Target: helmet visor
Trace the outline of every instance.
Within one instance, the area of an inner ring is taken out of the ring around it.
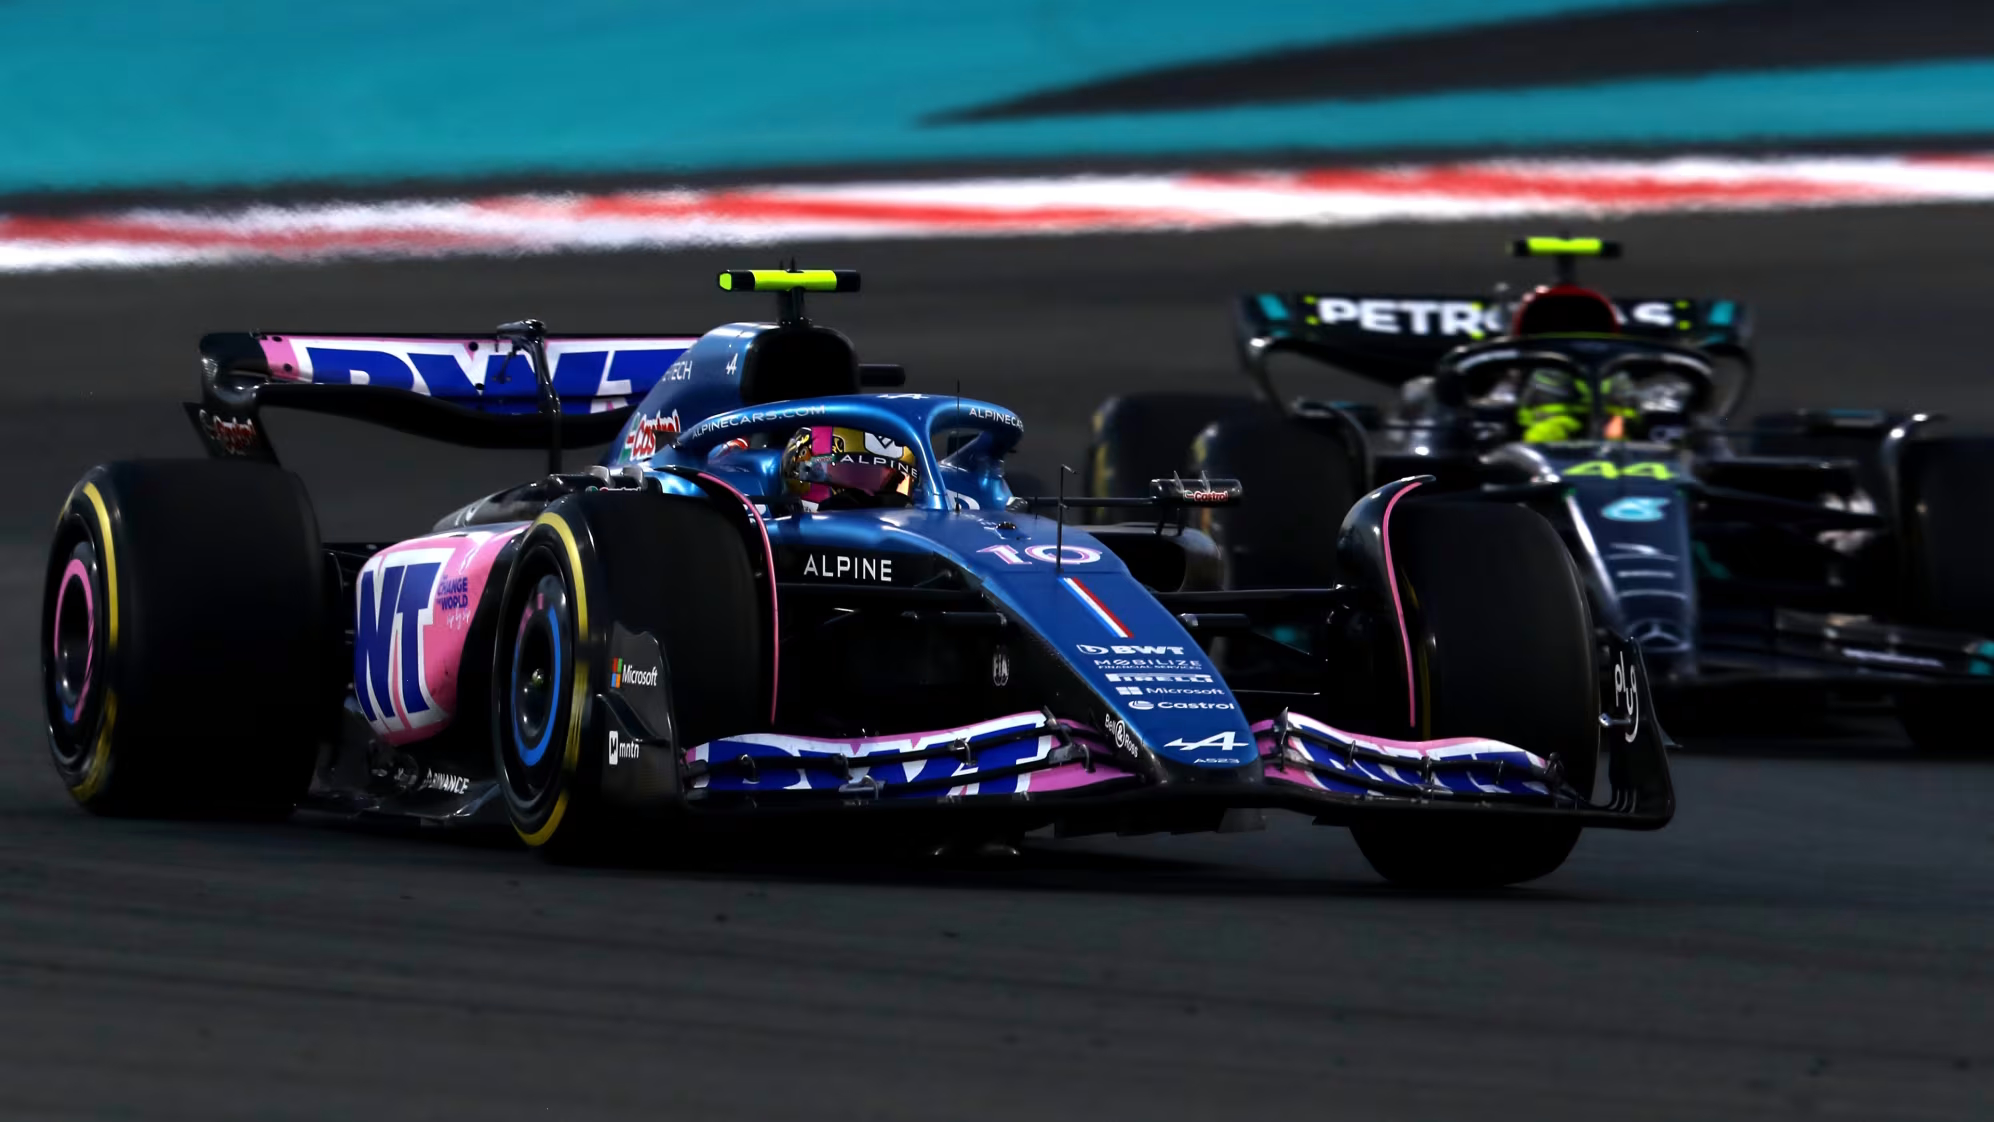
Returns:
[[[856,462],[856,458],[844,456],[826,456],[808,460],[799,466],[798,476],[805,481],[875,496],[891,493],[912,495],[912,475],[902,464],[890,462]]]

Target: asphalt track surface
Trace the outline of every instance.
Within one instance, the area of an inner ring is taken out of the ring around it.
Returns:
[[[710,288],[713,269],[773,259],[772,251],[0,278],[0,463],[13,496],[0,517],[0,999],[0,1118],[748,1119],[1218,1118],[1401,1119],[1969,1119],[1994,1113],[1994,765],[1913,756],[1887,719],[1794,722],[1791,736],[1694,743],[1676,759],[1681,814],[1659,835],[1590,834],[1565,869],[1528,889],[1428,897],[1381,886],[1343,833],[1284,819],[1262,834],[1035,844],[1018,860],[965,867],[848,856],[821,844],[786,858],[722,850],[639,867],[553,868],[508,845],[301,821],[275,826],[96,820],[72,807],[48,764],[34,696],[38,579],[50,516],[78,471],[101,458],[196,451],[176,404],[194,386],[193,337],[208,329],[475,329],[528,313],[570,331],[703,326],[752,311]],[[1090,406],[1109,389],[1230,384],[1225,295],[1246,287],[1474,288],[1516,272],[1493,254],[1516,223],[1327,231],[803,247],[806,261],[865,269],[867,293],[816,304],[874,359],[906,361],[917,388],[977,393],[1015,406],[1028,422],[1027,468],[1077,459]],[[1601,269],[1625,292],[1733,294],[1760,307],[1767,377],[1760,403],[1916,404],[1994,422],[1987,337],[1994,210],[1937,208],[1779,216],[1654,218],[1618,224],[1632,257]],[[275,435],[308,476],[329,535],[403,533],[480,487],[533,468],[344,428],[278,423]],[[225,580],[208,596],[217,628],[230,626]],[[227,720],[227,683],[216,682],[215,720]]]

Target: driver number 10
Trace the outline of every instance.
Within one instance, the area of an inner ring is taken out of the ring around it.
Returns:
[[[1007,565],[1018,566],[1028,566],[1035,560],[1050,564],[1063,560],[1067,564],[1089,564],[1099,561],[1102,555],[1098,550],[1076,545],[1055,546],[1051,545],[1033,545],[1021,552],[1011,545],[996,545],[977,550],[981,553],[994,554]]]

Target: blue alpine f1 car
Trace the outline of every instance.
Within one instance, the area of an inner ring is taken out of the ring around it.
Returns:
[[[1989,748],[1983,713],[1994,685],[1994,438],[1935,430],[1929,414],[1824,409],[1732,422],[1753,381],[1749,309],[1729,299],[1611,298],[1574,280],[1578,259],[1619,256],[1617,244],[1590,238],[1527,238],[1512,252],[1557,262],[1556,280],[1515,297],[1322,291],[1251,293],[1236,304],[1239,353],[1256,395],[1142,394],[1111,399],[1097,414],[1090,491],[1112,496],[1143,470],[1164,463],[1240,477],[1257,500],[1249,507],[1208,513],[1230,588],[1311,587],[1346,579],[1334,542],[1350,499],[1380,481],[1427,473],[1454,500],[1527,506],[1555,524],[1583,579],[1594,619],[1640,645],[1671,725],[1690,718],[1713,730],[1757,711],[1820,712],[1822,699],[1891,700],[1915,742],[1930,749]],[[1274,387],[1275,360],[1288,355],[1392,388],[1390,404],[1281,398]]]
[[[803,293],[856,290],[848,272],[776,270],[723,273],[722,289],[776,292],[780,315],[686,336],[559,337],[526,320],[480,335],[219,334],[203,338],[202,400],[187,406],[211,459],[110,463],[88,472],[65,505],[52,547],[43,612],[44,689],[55,763],[79,803],[104,813],[288,813],[295,807],[453,823],[507,820],[528,845],[571,856],[644,839],[696,839],[725,822],[861,823],[944,844],[1009,840],[1048,826],[1060,834],[1240,829],[1281,808],[1350,828],[1382,875],[1412,884],[1505,884],[1556,869],[1585,827],[1657,829],[1672,816],[1673,790],[1637,647],[1592,619],[1580,578],[1548,523],[1523,509],[1430,502],[1426,479],[1393,480],[1353,504],[1338,545],[1346,583],[1270,594],[1216,588],[1210,539],[1183,524],[1195,510],[1239,501],[1232,480],[1162,478],[1118,507],[1147,521],[1089,529],[1067,522],[1067,499],[1012,494],[1002,466],[1024,431],[1011,410],[981,401],[898,391],[902,369],[859,362],[847,336],[806,319]],[[338,414],[479,447],[547,447],[548,473],[449,512],[423,537],[391,543],[321,542],[303,485],[278,465],[260,412],[271,405]],[[563,450],[608,442],[608,453],[587,471],[562,471]],[[1221,663],[1251,667],[1252,689],[1232,687]]]

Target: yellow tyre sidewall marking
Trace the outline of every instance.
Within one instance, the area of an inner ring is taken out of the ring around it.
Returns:
[[[528,846],[541,846],[553,837],[565,815],[570,797],[569,782],[579,766],[580,742],[587,702],[589,624],[587,610],[585,581],[580,553],[573,531],[561,515],[549,512],[536,519],[534,525],[550,527],[561,539],[567,552],[576,606],[575,665],[570,718],[562,762],[563,785],[552,811],[542,826],[530,832],[514,827]]]
[[[107,635],[107,677],[118,647],[119,633],[119,613],[117,567],[110,515],[104,499],[96,484],[85,482],[79,490],[93,508],[97,521],[105,572]],[[108,775],[113,732],[117,711],[117,693],[107,684],[103,720],[96,743],[82,780],[69,790],[79,802],[87,803],[100,791]]]

